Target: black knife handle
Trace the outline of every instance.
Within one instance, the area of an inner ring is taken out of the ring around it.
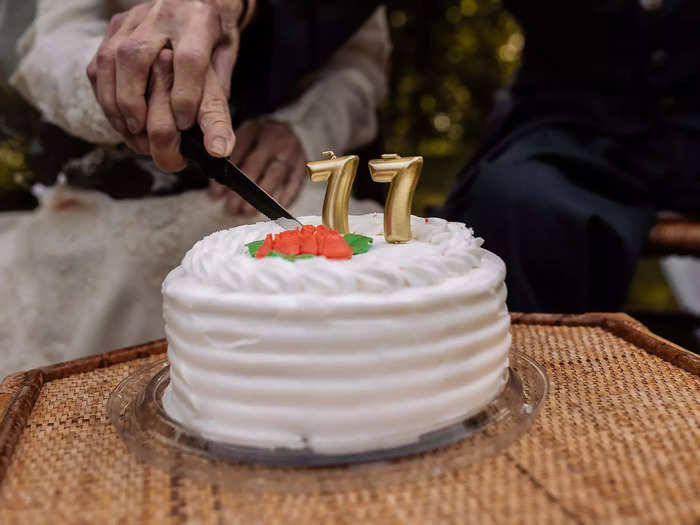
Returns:
[[[198,164],[204,169],[206,169],[207,165],[212,158],[205,149],[204,142],[204,137],[202,132],[198,125],[195,126],[185,131],[181,132],[181,139],[180,152],[185,158]]]
[[[181,133],[181,141],[180,150],[183,157],[197,164],[203,171],[206,177],[210,178],[232,190],[240,193],[240,181],[232,172],[231,167],[227,159],[222,158],[212,157],[207,151],[204,145],[204,136],[199,126],[195,125],[194,127]]]

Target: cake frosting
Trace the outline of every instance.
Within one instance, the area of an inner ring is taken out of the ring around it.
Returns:
[[[319,453],[350,453],[414,443],[422,435],[479,412],[498,394],[504,385],[510,344],[509,318],[505,303],[505,266],[499,258],[481,247],[482,243],[465,224],[411,217],[412,240],[404,244],[387,244],[382,236],[383,214],[349,217],[350,231],[373,238],[371,250],[348,260],[329,260],[321,256],[292,262],[278,257],[252,258],[245,245],[283,230],[271,221],[220,231],[199,241],[165,280],[162,293],[172,379],[164,397],[167,414],[208,439],[264,448],[309,448]],[[319,225],[320,217],[302,217],[301,223]]]

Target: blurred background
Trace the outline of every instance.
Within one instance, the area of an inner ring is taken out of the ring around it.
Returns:
[[[429,206],[441,203],[459,171],[474,154],[495,94],[510,81],[518,65],[525,39],[516,22],[501,6],[499,0],[406,0],[388,2],[388,15],[394,47],[390,94],[381,109],[381,131],[387,152],[424,155],[424,170],[416,197],[415,210],[419,215]],[[37,113],[9,88],[5,82],[13,48],[3,45],[0,68],[0,212],[34,207],[37,203],[30,190],[35,176],[26,162],[36,131]],[[646,259],[641,262],[628,301],[627,310],[662,333],[687,346],[697,348],[697,339],[693,337],[690,322],[684,320],[657,259]],[[32,2],[13,2],[12,8],[22,10],[21,17],[31,20]],[[3,40],[17,38],[23,28],[18,25],[8,29]],[[7,3],[0,2],[0,10],[7,7]]]
[[[515,20],[502,8],[498,0],[441,0],[432,2],[418,1],[394,2],[389,4],[389,18],[394,49],[390,96],[385,102],[382,113],[382,127],[387,151],[406,152],[420,152],[426,159],[415,205],[420,213],[427,206],[442,203],[457,174],[475,152],[495,93],[508,84],[518,65],[524,38]]]

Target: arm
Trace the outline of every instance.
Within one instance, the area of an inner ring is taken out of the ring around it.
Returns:
[[[336,153],[346,152],[369,143],[378,132],[377,109],[387,90],[388,65],[391,51],[391,44],[384,6],[378,8],[349,41],[335,53],[325,68],[316,75],[310,87],[295,101],[270,115],[271,119],[288,123],[301,142],[308,161],[318,158],[322,150],[333,149]]]
[[[85,68],[98,48],[107,29],[109,13],[105,13],[104,4],[101,0],[38,0],[36,18],[18,44],[19,63],[10,81],[19,92],[42,112],[49,121],[61,127],[71,134],[92,142],[113,144],[121,141],[120,135],[112,128],[94,97],[90,83],[85,74]]]

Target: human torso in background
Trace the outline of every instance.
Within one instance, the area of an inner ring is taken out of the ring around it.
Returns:
[[[651,98],[697,96],[700,85],[700,4],[697,0],[605,0],[560,2],[556,1],[523,2],[506,0],[505,4],[521,22],[527,37],[520,77],[521,86],[538,85],[547,76],[552,89],[588,91],[592,93],[628,95]]]
[[[660,205],[700,214],[700,3],[695,0],[619,0],[571,1],[543,0],[536,2],[505,0],[504,4],[516,17],[524,30],[525,38],[521,67],[512,85],[508,124],[500,130],[510,130],[545,119],[556,118],[584,119],[604,133],[620,141],[621,149],[610,152],[611,157],[638,172],[647,187],[640,190],[663,196]]]

